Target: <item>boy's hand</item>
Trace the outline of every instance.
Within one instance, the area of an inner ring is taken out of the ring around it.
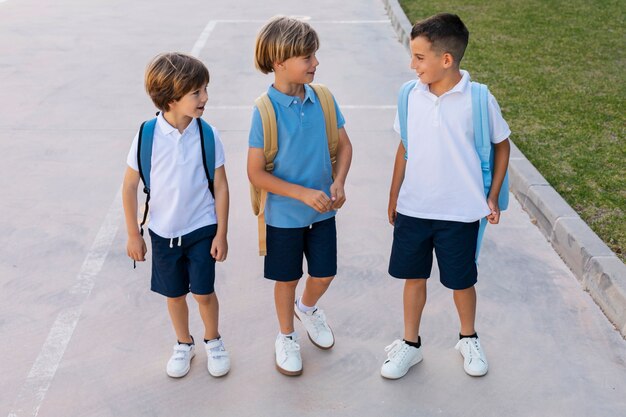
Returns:
[[[491,212],[487,217],[488,222],[492,224],[498,224],[499,222],[500,215],[500,211],[497,199],[488,198],[487,201],[489,207],[491,211]]]
[[[335,210],[342,207],[346,200],[345,196],[345,192],[343,183],[335,181],[330,187],[331,197],[332,204],[331,209]]]
[[[301,201],[306,204],[320,213],[324,213],[330,210],[332,206],[332,202],[330,198],[323,191],[312,189],[307,189],[303,193]]]
[[[396,207],[396,203],[394,201],[393,204],[390,200],[388,207],[388,217],[389,223],[393,226],[397,217]]]
[[[135,235],[137,236],[132,236],[128,238],[127,247],[127,255],[135,261],[141,262],[145,261],[145,255],[147,251],[146,245],[143,237],[139,234]]]
[[[228,250],[228,245],[226,237],[221,237],[215,236],[212,243],[210,252],[212,257],[218,262],[222,262],[226,259]]]

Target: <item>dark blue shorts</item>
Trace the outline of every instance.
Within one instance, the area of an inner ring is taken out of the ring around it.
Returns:
[[[267,252],[264,263],[264,276],[271,280],[284,282],[297,280],[303,276],[303,255],[306,256],[309,276],[318,278],[335,276],[337,269],[337,245],[335,217],[301,228],[280,228],[267,225]]]
[[[152,267],[151,290],[170,298],[183,296],[190,292],[200,295],[207,295],[214,292],[215,270],[215,260],[210,253],[212,243],[218,227],[214,224],[200,228],[181,237],[181,246],[178,246],[178,238],[170,239],[160,237],[150,230],[150,234],[152,245]]]
[[[398,213],[394,227],[393,242],[389,268],[389,274],[394,277],[403,279],[418,278],[429,278],[431,273],[434,248],[436,255],[442,284],[448,288],[459,290],[472,287],[477,281],[477,269],[475,261],[475,255],[479,221],[468,223],[452,221],[423,219],[406,216]]]

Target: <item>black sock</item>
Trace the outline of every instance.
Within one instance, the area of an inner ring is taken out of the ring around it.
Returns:
[[[192,342],[190,343],[184,343],[177,340],[177,343],[182,345],[185,344],[183,345],[193,346],[195,343],[193,337],[194,336],[190,336],[192,340]]]
[[[421,338],[422,337],[418,336],[418,341],[416,342],[407,341],[406,339],[403,339],[404,342],[410,346],[417,348],[420,348],[421,346]]]
[[[470,335],[461,335],[463,334],[459,333],[459,339],[466,338],[478,338],[478,336],[476,332],[474,334]]]
[[[216,337],[218,338],[212,339],[211,340],[217,340],[221,339],[221,336]],[[204,339],[204,342],[205,344],[210,341],[210,340]]]

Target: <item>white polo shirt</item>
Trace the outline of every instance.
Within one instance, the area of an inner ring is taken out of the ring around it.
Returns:
[[[149,211],[150,217],[149,229],[163,238],[174,238],[184,235],[202,227],[217,223],[214,200],[208,188],[208,182],[204,169],[198,124],[194,118],[182,134],[172,126],[159,113],[154,133],[150,178],[151,184],[151,194]],[[225,164],[224,150],[217,130],[212,127],[215,139],[215,167],[218,168]],[[127,159],[127,165],[138,172],[137,155],[138,132],[132,143]]]
[[[464,222],[473,222],[484,217],[490,213],[484,191],[480,161],[474,145],[470,76],[468,72],[462,70],[462,80],[447,92],[438,97],[429,91],[429,86],[418,81],[409,94],[408,103],[407,133],[408,139],[408,156],[404,180],[401,186],[397,206],[397,212],[411,217]],[[511,132],[494,97],[490,93],[488,103],[490,123],[491,143],[498,143],[508,138]],[[393,129],[400,133],[399,122],[397,112]]]

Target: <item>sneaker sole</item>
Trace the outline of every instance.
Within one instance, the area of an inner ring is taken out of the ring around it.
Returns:
[[[173,374],[166,370],[167,375],[172,378],[181,378],[187,375],[190,370],[191,361],[192,361],[195,356],[195,353],[191,356],[189,366],[180,374]]]
[[[311,337],[308,331],[307,330],[307,335],[309,339],[314,345],[320,349],[324,350],[328,350],[330,349],[334,346],[335,342],[334,333],[330,327],[329,325],[329,328],[333,337],[333,343],[329,346],[328,347],[322,346],[316,343]],[[295,311],[294,312],[294,316],[302,323],[301,319],[300,319]]]
[[[231,369],[229,369],[222,373],[214,373],[209,370],[210,371],[208,371],[210,375],[216,378],[219,378],[224,376],[228,374],[230,370]]]
[[[383,374],[382,369],[381,372],[381,376],[386,379],[392,380],[396,380],[401,378],[405,376],[411,368],[412,367],[420,363],[423,359],[423,357],[416,362],[410,365],[407,369],[402,375],[396,376],[391,376]]]
[[[301,375],[303,371],[301,369],[297,371],[289,371],[282,368],[276,363],[276,368],[278,372],[284,375],[289,376],[297,376]]]

